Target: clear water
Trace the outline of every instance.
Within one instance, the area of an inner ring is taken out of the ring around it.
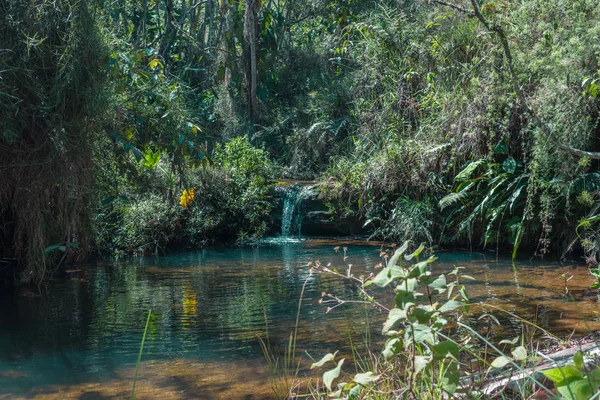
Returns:
[[[348,298],[357,294],[352,285],[333,278],[309,274],[308,262],[318,259],[340,267],[351,262],[354,274],[372,272],[379,261],[379,246],[356,242],[305,240],[294,242],[270,242],[254,248],[225,247],[169,256],[101,264],[69,272],[66,277],[52,281],[40,297],[3,288],[0,301],[0,397],[79,398],[113,389],[110,395],[121,395],[130,385],[148,310],[153,312],[144,354],[140,390],[172,390],[171,394],[148,392],[148,397],[180,397],[220,398],[256,395],[257,386],[240,386],[235,393],[225,391],[241,383],[259,385],[268,393],[270,389],[263,354],[257,337],[268,337],[272,350],[281,354],[293,329],[302,286],[306,282],[298,333],[298,353],[304,355],[306,351],[316,358],[346,346],[348,334],[360,338],[371,321],[376,341],[383,315],[363,307],[343,307],[327,314],[319,301],[323,291]],[[509,261],[495,262],[494,254],[440,253],[433,273],[448,272],[458,265],[476,280],[465,282],[473,303],[484,301],[501,306],[558,333],[585,332],[589,329],[582,321],[582,315],[594,328],[598,309],[596,293],[587,289],[592,281],[586,268],[572,265],[520,263],[514,269]],[[504,329],[510,334],[519,331],[517,319],[499,314]],[[333,250],[335,245],[348,246],[347,260]],[[567,283],[569,298],[565,296],[565,280],[571,276]],[[480,313],[482,308],[474,306],[474,313]]]

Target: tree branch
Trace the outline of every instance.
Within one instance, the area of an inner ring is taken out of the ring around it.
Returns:
[[[476,16],[475,15],[472,11],[455,4],[446,1],[440,0],[430,0],[430,2],[436,4],[451,8],[463,13],[464,13],[472,17]]]

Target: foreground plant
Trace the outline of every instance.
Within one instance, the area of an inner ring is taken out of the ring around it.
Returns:
[[[558,394],[535,376],[538,371],[554,382],[557,393],[569,400],[588,400],[594,397],[600,382],[600,368],[586,374],[580,352],[574,358],[572,364],[542,371],[536,366],[538,361],[548,357],[538,352],[533,337],[526,338],[524,333],[511,340],[505,339],[495,346],[490,340],[490,328],[492,324],[500,325],[498,319],[489,313],[481,315],[477,321],[488,321],[487,334],[464,320],[469,311],[470,301],[465,286],[460,283],[461,279],[474,279],[467,275],[461,275],[459,266],[448,274],[433,275],[430,266],[438,258],[431,256],[420,262],[423,245],[412,253],[408,252],[408,241],[389,258],[387,252],[381,252],[385,264],[379,273],[366,276],[354,276],[351,264],[346,271],[339,271],[330,265],[323,265],[317,261],[312,266],[312,272],[335,276],[356,283],[361,298],[353,300],[342,299],[333,294],[323,293],[321,303],[328,306],[327,313],[345,304],[367,304],[388,314],[381,331],[388,339],[379,351],[369,351],[368,357],[360,358],[351,342],[355,374],[350,375],[343,373],[343,367],[349,364],[345,358],[338,357],[338,352],[328,354],[312,364],[311,369],[334,365],[322,374],[323,387],[310,387],[312,396],[319,398],[326,396],[331,399],[379,398],[383,399],[502,398],[516,399],[543,398],[556,398]],[[550,332],[509,312],[490,305],[491,307],[517,318],[525,326],[541,331],[545,338],[554,337]],[[381,289],[392,288],[395,302],[391,308],[377,298],[383,298]]]
[[[333,362],[336,366],[323,374],[323,380],[330,398],[369,396],[384,392],[388,395],[398,396],[407,395],[412,398],[440,398],[453,395],[458,390],[460,376],[459,343],[442,333],[454,322],[460,321],[469,308],[469,299],[464,286],[459,283],[459,268],[452,271],[453,280],[449,282],[445,275],[433,276],[428,266],[438,258],[432,256],[423,261],[418,260],[424,248],[423,244],[413,253],[407,254],[408,241],[390,257],[386,265],[377,275],[366,278],[354,276],[349,268],[346,275],[317,262],[313,268],[317,272],[339,275],[358,283],[363,300],[388,313],[381,333],[388,337],[381,352],[384,365],[377,371],[367,371],[354,375],[351,382],[339,382],[334,386],[334,381],[340,377],[345,359],[336,361],[336,354],[328,354],[312,365],[312,369]],[[395,303],[392,309],[377,302],[368,291],[371,285],[382,288],[391,287],[395,293]],[[324,303],[336,303],[333,308],[347,302],[327,293],[323,298]],[[387,380],[385,374],[399,374],[400,379]],[[403,371],[396,371],[399,366]]]
[[[563,399],[572,400],[588,400],[594,398],[598,398],[600,394],[598,390],[600,386],[600,366],[585,374],[585,368],[583,353],[579,350],[573,357],[573,363],[566,365],[562,367],[558,367],[542,371],[545,376],[553,382],[557,390],[562,396]]]

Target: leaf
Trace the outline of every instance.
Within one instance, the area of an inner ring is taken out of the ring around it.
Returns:
[[[323,366],[326,362],[333,361],[338,351],[334,352],[336,353],[329,353],[323,357],[322,358],[322,359],[317,362],[313,363],[310,368],[312,369],[317,368]]]
[[[505,339],[500,341],[499,344],[507,344],[514,345],[518,342],[519,338],[520,337],[516,337],[511,340]],[[499,323],[498,324],[499,326]]]
[[[152,149],[148,149],[143,155],[144,159],[144,165],[149,168],[152,168],[157,165],[161,158],[160,151],[155,152],[154,153]]]
[[[413,292],[408,292],[401,289],[396,296],[396,307],[406,312],[410,306],[415,305],[416,299]],[[404,288],[405,285],[398,286]]]
[[[569,385],[577,400],[587,400],[591,398],[594,394],[589,382],[587,379],[584,379],[575,381]]]
[[[377,381],[380,377],[380,375],[374,375],[374,373],[370,371],[369,372],[356,374],[354,378],[353,377],[354,382],[355,382],[361,385],[366,386]]]
[[[581,351],[577,351],[577,353],[573,356],[573,360],[574,364],[577,369],[582,370],[584,363],[583,355]]]
[[[415,324],[411,326],[411,327],[414,332],[414,343],[426,343],[432,345],[436,342],[433,334],[432,328],[426,325],[420,324]],[[408,329],[406,333],[410,335],[410,329]],[[405,340],[405,343],[409,343],[409,342]]]
[[[443,377],[441,381],[443,390],[447,392],[451,396],[456,392],[460,379],[460,374],[458,370],[458,363],[452,360],[447,366]]]
[[[434,359],[430,356],[415,356],[414,365],[414,369],[415,375],[418,375],[421,371],[425,369],[430,362]]]
[[[511,353],[513,356],[514,360],[521,361],[526,359],[527,357],[527,351],[525,347],[521,346],[519,346],[511,351]]]
[[[416,307],[415,307],[412,312],[412,317],[416,318],[419,323],[424,324],[429,323],[431,319],[436,312],[434,311],[430,305],[420,305]]]
[[[407,313],[406,315],[406,311],[398,308],[395,308],[389,311],[388,317],[386,321],[383,326],[382,333],[384,334],[390,330],[397,322],[401,320],[406,319]]]
[[[514,192],[509,200],[508,200],[510,205],[509,208],[510,213],[512,214],[516,202],[520,197],[523,188],[527,187],[527,182],[525,182],[520,184]]]
[[[570,400],[587,400],[592,397],[593,393],[588,381],[585,379],[577,379],[572,381],[565,385],[557,386],[558,391],[565,399]]]
[[[504,142],[498,142],[494,147],[494,152],[497,154],[504,155],[508,153],[508,147],[506,143]]]
[[[492,361],[491,366],[493,368],[502,368],[511,362],[511,359],[506,356],[503,355],[496,358]]]
[[[135,131],[134,127],[130,127],[123,132],[124,138],[129,141],[133,139],[135,132]]]
[[[414,258],[417,258],[425,248],[424,244],[421,244],[418,249],[417,249],[411,254],[405,256],[404,258],[408,261]]]
[[[447,288],[447,283],[446,279],[444,275],[440,275],[440,276],[428,285],[430,287],[438,291],[438,295],[444,292]]]
[[[334,379],[338,378],[341,372],[341,366],[342,366],[345,359],[341,359],[338,363],[337,367],[324,373],[323,376],[323,381],[326,386],[330,392],[332,389],[332,384]]]
[[[574,380],[581,379],[582,375],[581,371],[573,365],[566,365],[568,366],[554,368],[546,370],[541,371],[547,378],[553,381],[556,386],[562,386]]]
[[[508,157],[502,164],[502,169],[506,172],[512,174],[515,172],[516,168],[517,165],[515,159],[512,157]]]
[[[367,282],[366,282],[365,286],[370,286],[371,284],[375,284],[380,287],[384,287],[386,286],[393,281],[393,278],[391,278],[390,273],[390,268],[384,268],[371,280]]]
[[[395,289],[398,293],[403,292],[415,293],[418,287],[418,282],[416,278],[411,278],[407,279],[404,279],[397,285]]]
[[[449,357],[454,359],[458,359],[459,351],[458,345],[454,342],[450,341],[444,341],[432,346],[432,350],[436,358],[444,358]]]
[[[522,221],[518,228],[515,239],[515,242],[513,247],[512,258],[513,262],[516,258],[517,254],[522,238],[524,229],[524,225]]]
[[[361,392],[362,390],[362,386],[358,385],[357,385],[350,390],[348,394],[348,400],[351,400],[356,399]]]
[[[449,300],[449,301],[445,303],[440,307],[439,311],[442,313],[452,311],[457,309],[463,305],[463,303],[455,300]]]
[[[472,162],[465,167],[455,178],[455,182],[459,182],[471,178],[472,175],[475,170],[486,163],[486,159],[479,159],[479,160]]]
[[[380,271],[373,280],[366,283],[366,286],[369,286],[371,284],[376,284],[377,286],[384,287],[391,283],[394,279],[407,277],[407,273],[402,267],[398,266],[393,266],[391,267],[387,267]]]
[[[395,337],[388,340],[385,345],[383,352],[382,352],[386,360],[388,360],[392,357],[397,354],[402,350],[403,344],[402,339],[398,337]]]
[[[406,250],[408,248],[409,242],[407,241],[399,248],[398,248],[388,262],[387,267],[390,268],[396,265],[397,262]]]
[[[56,249],[58,249],[64,252],[65,250],[66,252],[66,247],[62,244],[57,244],[49,246],[42,252],[45,254],[47,254]]]

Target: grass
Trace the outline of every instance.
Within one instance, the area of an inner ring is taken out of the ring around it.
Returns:
[[[138,374],[144,347],[146,337],[151,316],[152,311],[150,310],[149,309],[147,319],[144,331],[142,338],[136,366],[133,383],[131,395],[130,399],[133,400],[135,399],[135,390]]]

